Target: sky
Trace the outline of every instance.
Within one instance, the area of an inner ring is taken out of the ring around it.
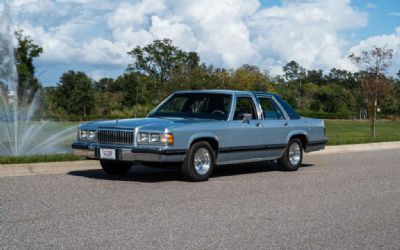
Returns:
[[[170,38],[176,46],[187,51],[196,51],[203,62],[219,67],[236,68],[244,64],[255,65],[273,75],[280,74],[283,66],[293,59],[308,69],[322,69],[326,71],[334,67],[354,71],[359,70],[348,58],[349,54],[376,46],[394,49],[394,57],[388,73],[392,75],[400,69],[400,0],[214,0],[30,0],[6,0],[10,10],[8,14],[12,29],[23,29],[25,34],[31,37],[35,43],[43,47],[44,52],[35,62],[37,76],[45,86],[57,84],[62,73],[71,70],[83,71],[96,80],[102,77],[116,77],[124,72],[128,65],[134,61],[126,53],[137,46],[143,46],[157,39]]]

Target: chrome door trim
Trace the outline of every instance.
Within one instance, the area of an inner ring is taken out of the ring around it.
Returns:
[[[225,165],[234,164],[247,163],[263,161],[272,160],[278,159],[275,157],[264,157],[262,158],[245,159],[241,160],[234,160],[219,162],[217,160],[217,165]]]

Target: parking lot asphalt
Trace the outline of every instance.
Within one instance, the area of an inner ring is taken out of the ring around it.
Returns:
[[[389,149],[377,151],[305,155],[303,167],[297,172],[281,172],[275,162],[268,162],[249,165],[229,166],[217,169],[208,182],[194,183],[184,181],[179,171],[134,167],[126,177],[109,177],[99,169],[75,170],[61,174],[0,177],[0,249],[54,249],[64,248],[113,249],[117,248],[136,249],[349,249],[400,249],[400,149]]]

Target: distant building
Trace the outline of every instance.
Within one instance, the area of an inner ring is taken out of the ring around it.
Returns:
[[[8,90],[10,91],[5,90],[2,88],[0,88],[0,98],[4,99],[10,104],[12,103],[16,100],[17,94],[18,93],[14,90]],[[8,93],[3,93],[6,91]]]

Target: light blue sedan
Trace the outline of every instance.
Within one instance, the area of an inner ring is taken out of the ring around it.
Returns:
[[[188,179],[194,181],[206,181],[212,173],[215,166],[271,160],[278,160],[283,169],[289,171],[295,171],[301,166],[303,153],[324,149],[327,142],[323,120],[300,117],[279,95],[262,92],[239,91],[227,90],[199,90],[197,91],[182,91],[176,92],[167,98],[144,118],[90,122],[79,126],[77,141],[72,144],[74,154],[99,160],[104,171],[110,174],[119,175],[127,173],[132,165],[139,164],[156,167],[179,167]]]

